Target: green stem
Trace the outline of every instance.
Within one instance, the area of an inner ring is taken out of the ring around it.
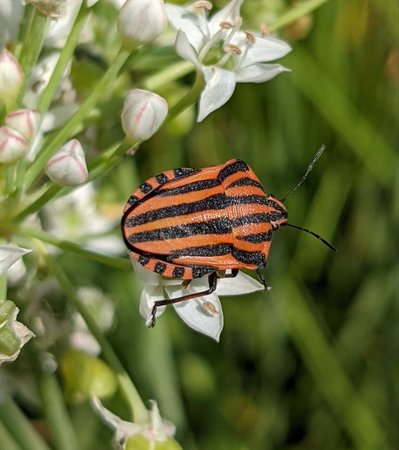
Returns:
[[[25,86],[27,85],[33,68],[37,62],[43,45],[45,34],[47,29],[48,21],[47,17],[43,16],[35,9],[32,18],[31,25],[25,36],[25,38],[19,59],[19,63],[25,75]],[[23,94],[24,90],[22,90],[21,97]]]
[[[2,422],[0,420],[0,447],[1,449],[12,450],[24,450],[18,445]]]
[[[85,23],[87,8],[85,0],[81,5],[75,21],[66,41],[50,79],[46,87],[43,91],[37,105],[37,110],[42,114],[48,110],[54,96],[55,91],[58,87],[62,77],[69,62],[71,61],[73,53],[76,47],[82,29]]]
[[[7,298],[7,273],[3,273],[5,274],[0,275],[0,301],[8,299]]]
[[[87,249],[76,243],[58,238],[43,231],[25,228],[19,228],[18,233],[24,237],[29,237],[40,240],[63,250],[71,252],[79,255],[90,260],[96,261],[100,263],[114,268],[126,270],[131,268],[130,262],[126,259],[98,253]]]
[[[295,4],[295,6],[275,20],[273,23],[268,26],[269,31],[272,32],[289,24],[299,18],[305,15],[310,13],[321,6],[329,0],[306,0]]]
[[[21,222],[25,217],[38,211],[44,206],[52,199],[56,196],[56,194],[60,191],[62,187],[54,184],[50,182],[44,189],[41,195],[40,195],[31,203],[30,203],[14,216],[13,221],[15,223]]]
[[[27,187],[31,185],[52,155],[73,135],[77,128],[85,119],[90,113],[97,103],[104,98],[104,92],[110,92],[109,84],[113,81],[129,57],[129,53],[125,51],[121,51],[117,56],[107,71],[88,97],[81,106],[49,143],[44,147],[28,170],[25,177],[25,186]]]
[[[32,366],[35,374],[40,395],[54,445],[56,450],[78,450],[79,446],[76,435],[66,408],[62,392],[55,375],[44,371],[40,363],[40,355],[38,351],[34,351],[32,357]]]
[[[148,412],[136,388],[128,375],[122,365],[113,349],[92,316],[83,303],[81,303],[76,294],[76,287],[72,285],[62,268],[54,258],[48,255],[48,267],[50,271],[57,279],[66,296],[83,318],[87,326],[101,347],[104,358],[108,364],[115,372],[120,388],[131,411],[132,420],[137,423],[146,423],[148,420]]]
[[[5,397],[0,404],[0,419],[13,435],[20,446],[25,450],[49,450],[49,448],[31,425],[15,403],[10,397]],[[5,449],[9,447],[1,447]]]
[[[203,89],[205,83],[204,81],[203,74],[197,70],[195,81],[192,87],[188,93],[177,103],[169,110],[168,116],[164,124],[166,124],[173,120],[176,117],[183,111],[190,106],[196,102],[199,96]]]
[[[174,64],[159,72],[147,78],[143,83],[143,87],[151,91],[155,91],[164,85],[168,83],[176,80],[194,71],[195,69],[194,65],[188,61],[180,61]]]
[[[125,141],[115,145],[109,150],[89,164],[89,176],[87,182],[91,182],[99,176],[115,167],[122,159],[121,157],[133,146]],[[25,217],[38,211],[55,197],[59,198],[68,194],[76,187],[63,187],[50,183],[49,183],[38,197],[33,201],[22,207],[22,210],[17,213],[13,219],[14,224],[22,221]]]
[[[23,47],[32,24],[33,18],[35,14],[35,8],[30,5],[25,5],[23,12],[23,16],[21,21],[19,25],[19,29],[17,41],[14,52],[15,58],[19,61]]]

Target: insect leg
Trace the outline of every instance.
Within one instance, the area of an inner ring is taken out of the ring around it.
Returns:
[[[258,267],[256,270],[257,276],[258,274],[259,281],[263,284],[265,291],[270,291],[271,289],[271,288],[267,283],[264,277],[263,272],[264,267]]]
[[[204,296],[208,295],[215,291],[217,286],[217,276],[216,272],[213,273],[208,276],[209,287],[207,290],[195,293],[185,295],[177,298],[155,301],[152,309],[151,316],[151,321],[148,327],[154,327],[156,323],[156,316],[157,308],[161,306],[165,306],[178,303],[184,301]]]

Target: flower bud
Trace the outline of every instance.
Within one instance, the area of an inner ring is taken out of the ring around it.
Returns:
[[[63,356],[60,362],[61,372],[63,376],[65,385],[65,395],[68,401],[72,403],[81,403],[90,397],[90,395],[94,395],[100,398],[106,398],[112,396],[117,387],[116,378],[109,366],[100,359],[96,357],[77,350],[69,350]]]
[[[17,61],[11,53],[5,48],[0,54],[0,98],[8,109],[16,100],[18,96],[24,80],[24,75],[22,69]]]
[[[24,109],[15,111],[6,115],[5,120],[5,124],[14,130],[20,133],[26,140],[30,141],[33,137],[37,131],[40,119],[40,115],[38,111],[32,110]]]
[[[79,141],[75,139],[72,139],[63,146],[60,149],[48,162],[46,168],[46,173],[54,183],[64,186],[74,186],[84,184],[87,180],[88,176],[88,172],[83,149]]]
[[[8,126],[2,126],[0,129],[0,163],[10,164],[16,161],[24,155],[28,148],[28,142],[18,131],[14,130]]]
[[[168,110],[167,102],[163,98],[156,94],[151,92],[139,89],[130,90],[125,99],[124,106],[121,118],[123,129],[128,139],[135,142],[147,140],[155,134],[167,116]]]
[[[163,0],[127,0],[120,10],[118,18],[118,30],[128,43],[135,44],[141,44],[151,42],[167,29],[167,19],[165,10]]]

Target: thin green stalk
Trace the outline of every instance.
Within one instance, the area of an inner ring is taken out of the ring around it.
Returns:
[[[0,404],[0,419],[13,435],[18,443],[25,450],[49,450],[49,448],[40,436],[35,430],[16,404],[10,397],[5,397]]]
[[[23,16],[21,21],[19,25],[19,29],[17,41],[14,51],[14,54],[17,60],[20,60],[21,52],[32,24],[33,19],[35,12],[35,8],[30,5],[26,5],[23,10]]]
[[[76,294],[76,288],[71,283],[59,264],[52,256],[48,255],[48,266],[49,270],[57,279],[67,298],[81,315],[87,326],[101,347],[104,358],[108,364],[114,371],[116,375],[120,389],[124,396],[126,401],[130,408],[132,420],[137,423],[146,423],[148,420],[148,412],[137,390],[132,381],[126,372],[113,349],[92,316],[83,303],[81,303]]]
[[[183,111],[190,106],[196,102],[199,96],[202,91],[205,84],[203,74],[197,70],[195,81],[192,87],[188,93],[177,103],[169,110],[168,116],[165,122],[165,124],[171,121]]]
[[[18,445],[2,422],[0,420],[0,447],[1,449],[10,450],[25,450]]]
[[[17,231],[21,236],[34,238],[55,246],[60,249],[74,253],[90,260],[96,261],[100,263],[114,268],[127,270],[131,268],[130,262],[126,259],[98,253],[87,249],[76,243],[58,238],[43,231],[26,228],[21,228]]]
[[[79,38],[81,30],[85,22],[87,6],[86,7],[86,2],[83,2],[80,7],[78,14],[64,46],[61,52],[56,65],[50,78],[38,101],[36,109],[40,112],[42,117],[44,113],[48,110],[52,100],[67,66],[71,59]],[[17,174],[17,191],[20,195],[21,187],[25,180],[25,173],[27,164],[25,160],[19,162]]]
[[[272,23],[268,27],[271,32],[283,27],[301,17],[312,12],[321,6],[329,0],[306,0],[301,2],[295,3],[293,7],[290,10],[283,14]]]
[[[54,198],[59,198],[71,192],[76,187],[60,186],[53,183],[49,183],[33,202],[31,201],[25,206],[14,216],[13,221],[15,223],[21,222],[26,217],[37,212]],[[124,142],[114,145],[111,150],[105,153],[89,164],[89,176],[87,182],[91,182],[99,176],[111,169],[120,162],[122,157],[132,145],[124,141]]]
[[[166,84],[176,80],[194,71],[195,67],[191,62],[187,61],[180,61],[174,64],[155,74],[147,78],[143,83],[143,87],[151,91],[155,91]]]
[[[36,64],[43,46],[44,39],[46,32],[48,23],[48,19],[35,9],[32,18],[31,25],[26,35],[20,55],[19,59],[19,63],[25,75],[25,86],[29,80],[32,70]]]
[[[60,147],[73,135],[79,125],[85,120],[97,103],[104,98],[104,92],[109,92],[109,84],[116,79],[117,75],[129,57],[129,53],[125,51],[121,51],[117,56],[101,80],[97,84],[89,96],[75,113],[49,143],[44,147],[26,173],[24,182],[26,187],[30,186],[34,181],[47,162],[56,151]]]
[[[87,8],[85,0],[81,5],[80,9],[66,42],[62,49],[61,53],[50,79],[46,87],[43,91],[37,104],[37,110],[42,114],[48,110],[54,96],[55,91],[58,87],[66,68],[72,58],[73,53],[76,47],[82,29],[85,23]]]
[[[5,274],[0,275],[0,301],[3,300],[7,299],[7,273],[3,273]]]
[[[52,183],[50,183],[45,187],[43,192],[31,203],[30,203],[14,216],[13,221],[15,223],[21,222],[24,218],[31,214],[35,213],[41,209],[44,206],[61,190],[61,186],[58,186]]]
[[[35,374],[39,392],[42,402],[43,409],[45,413],[49,428],[50,433],[56,450],[79,450],[79,444],[68,413],[65,404],[62,391],[54,374],[50,373],[44,371],[40,364],[40,354],[34,350],[31,360],[33,369]]]

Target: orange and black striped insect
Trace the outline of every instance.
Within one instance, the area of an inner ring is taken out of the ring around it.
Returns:
[[[301,185],[324,149],[323,146],[316,155],[302,179],[288,194],[284,199],[279,200],[271,194],[267,194],[254,172],[245,162],[235,159],[229,161],[224,164],[197,170],[186,168],[165,171],[142,184],[129,198],[125,207],[121,223],[123,237],[131,257],[147,269],[167,277],[188,281],[207,276],[209,281],[209,288],[205,291],[167,300],[156,301],[152,311],[152,326],[154,325],[157,307],[171,304],[211,294],[216,288],[218,278],[236,276],[239,269],[255,270],[265,289],[269,289],[262,272],[266,265],[271,243],[272,235],[280,226],[289,225],[307,232],[322,240],[326,245],[335,250],[331,245],[318,235],[306,229],[288,223],[288,214],[284,202],[288,196]]]

